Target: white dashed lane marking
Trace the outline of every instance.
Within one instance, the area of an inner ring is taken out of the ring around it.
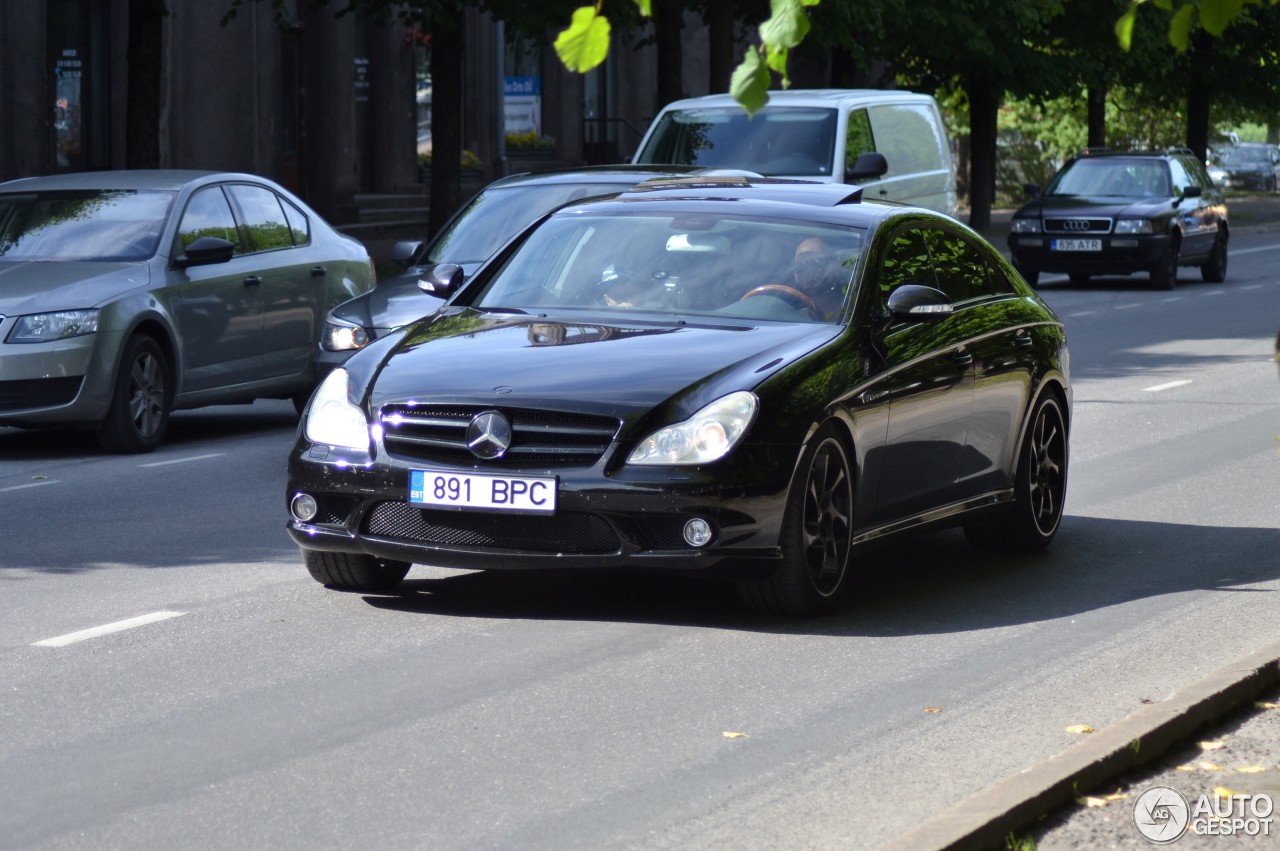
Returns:
[[[1191,384],[1192,380],[1177,380],[1154,386],[1145,388],[1143,392],[1159,392]]]
[[[177,617],[184,615],[184,612],[162,611],[144,615],[35,642],[31,646],[54,647],[60,647],[85,640],[126,630]]]

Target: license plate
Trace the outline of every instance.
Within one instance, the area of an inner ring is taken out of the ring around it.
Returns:
[[[556,507],[558,480],[554,477],[520,477],[461,473],[427,470],[411,470],[410,475],[409,500],[411,504],[435,507],[545,514],[554,514]]]
[[[1050,247],[1052,251],[1099,252],[1102,250],[1102,241],[1099,239],[1055,239],[1050,241]]]

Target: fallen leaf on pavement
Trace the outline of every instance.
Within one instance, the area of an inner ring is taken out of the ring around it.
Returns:
[[[1254,707],[1265,710],[1273,710],[1280,708],[1280,704],[1269,702],[1255,702]]]
[[[748,735],[741,732],[726,731],[722,733],[723,737],[731,739],[738,738],[748,737]]]
[[[1215,787],[1213,792],[1216,797],[1220,799],[1225,799],[1244,794],[1230,789],[1226,787]]]
[[[1265,772],[1267,770],[1262,766],[1255,765],[1253,766],[1238,767],[1234,770],[1239,773],[1252,774]]]
[[[1189,764],[1185,765],[1176,766],[1175,770],[1178,771],[1190,772],[1195,770],[1195,766]]]
[[[1221,767],[1215,764],[1205,761],[1201,761],[1198,765],[1203,770],[1213,772],[1222,771]]]
[[[1218,740],[1220,741],[1203,741],[1199,742],[1199,746],[1203,751],[1207,751],[1221,749],[1225,747],[1225,742]]]
[[[941,708],[926,706],[923,710],[928,713],[932,713],[936,714],[941,712]]]
[[[1093,733],[1094,729],[1090,726],[1085,724],[1080,724],[1076,725],[1068,726],[1064,728],[1066,732],[1074,734],[1082,734]]]

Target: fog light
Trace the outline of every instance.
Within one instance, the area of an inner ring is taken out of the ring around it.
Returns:
[[[710,524],[702,519],[692,519],[687,522],[683,529],[683,537],[686,543],[693,547],[703,547],[712,540],[712,529]]]
[[[300,493],[293,498],[291,505],[291,511],[294,517],[299,520],[305,522],[309,522],[315,518],[318,512],[318,506],[316,501],[311,495]]]

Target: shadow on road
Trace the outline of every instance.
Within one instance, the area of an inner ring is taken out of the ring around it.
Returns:
[[[619,621],[798,634],[899,636],[954,633],[1057,619],[1144,598],[1212,589],[1224,593],[1274,593],[1251,586],[1280,578],[1280,529],[1206,527],[1069,516],[1051,550],[1034,556],[983,552],[970,547],[959,532],[943,532],[859,558],[857,588],[844,612],[820,619],[793,619],[743,610],[731,586],[697,578],[607,575],[576,572],[487,571],[418,579],[411,573],[397,595],[365,598],[372,607],[434,616]]]

